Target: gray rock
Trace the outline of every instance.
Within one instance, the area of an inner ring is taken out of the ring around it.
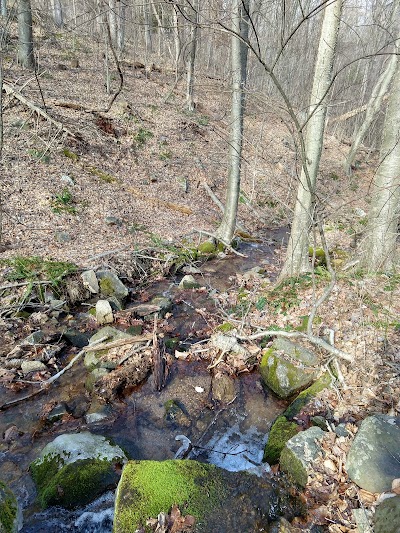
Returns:
[[[84,272],[82,272],[81,276],[83,283],[84,286],[93,294],[98,294],[100,290],[98,281],[95,272],[92,270],[88,270]]]
[[[107,225],[114,226],[122,226],[122,220],[114,216],[106,216],[104,220]]]
[[[7,359],[2,362],[2,367],[9,370],[13,369],[17,369],[21,368],[21,364],[23,360],[19,358],[13,358],[11,359]]]
[[[24,339],[21,343],[21,345],[31,345],[42,344],[45,338],[45,333],[41,330],[39,330],[32,333]]]
[[[195,279],[192,275],[189,274],[184,276],[180,282],[178,287],[181,289],[189,289],[198,288],[202,286],[195,280]]]
[[[24,375],[34,372],[46,371],[47,369],[46,365],[41,362],[42,361],[34,360],[30,360],[26,361],[22,361],[21,366],[22,371]]]
[[[156,297],[151,300],[150,304],[153,305],[158,306],[159,310],[159,314],[163,317],[166,313],[172,309],[172,302],[170,298],[164,297]]]
[[[63,333],[63,337],[67,339],[69,343],[76,347],[81,348],[85,347],[89,342],[89,337],[87,333],[80,332],[79,330],[73,329],[68,329]]]
[[[111,271],[106,270],[102,270],[97,272],[97,277],[99,281],[101,294],[105,297],[116,297],[118,300],[122,301],[127,297],[129,292],[127,287],[122,283],[116,274]]]
[[[70,176],[66,175],[62,175],[60,179],[60,180],[68,185],[73,186],[75,185],[75,183],[73,179]]]
[[[347,455],[346,469],[350,478],[363,489],[373,493],[390,491],[393,479],[400,478],[400,417],[394,417],[386,415],[376,415],[368,417],[363,421]]]
[[[57,242],[58,241],[60,243],[66,243],[71,241],[72,239],[72,238],[68,232],[62,231],[56,231],[54,235]]]
[[[398,495],[393,497],[386,499],[376,507],[374,519],[374,533],[400,533],[400,495]]]
[[[260,366],[260,373],[265,384],[277,394],[280,398],[286,398],[307,387],[318,377],[318,358],[311,352],[302,346],[283,338],[277,338],[269,349],[263,355]]]
[[[60,403],[55,406],[50,412],[47,417],[48,422],[55,422],[59,420],[64,416],[68,414],[68,411],[65,404],[64,403]]]
[[[281,470],[287,473],[296,483],[302,487],[306,486],[310,469],[320,450],[320,448],[315,441],[324,435],[324,431],[318,427],[312,427],[296,435],[287,441],[285,446],[282,451],[280,458],[280,464]]]
[[[337,436],[342,437],[346,437],[350,436],[350,434],[348,430],[346,429],[345,424],[342,423],[337,426],[336,426],[334,430]]]
[[[230,403],[235,397],[237,393],[236,391],[235,380],[227,374],[221,374],[213,376],[212,383],[212,399],[225,403]]]
[[[244,280],[259,279],[263,278],[264,273],[265,269],[259,266],[257,266],[243,273],[243,276],[242,274]]]
[[[96,304],[96,320],[99,325],[108,324],[113,322],[114,320],[112,309],[110,303],[106,300],[99,300]]]
[[[110,417],[112,413],[111,408],[109,405],[102,404],[92,403],[91,407],[85,415],[85,420],[87,424],[92,424],[103,421]]]
[[[95,384],[97,381],[109,373],[108,369],[100,367],[101,368],[94,368],[89,374],[85,382],[85,387],[88,392],[93,392]],[[93,364],[98,363],[97,359],[93,359]],[[94,353],[90,355],[94,356]],[[87,361],[88,363],[91,361]]]

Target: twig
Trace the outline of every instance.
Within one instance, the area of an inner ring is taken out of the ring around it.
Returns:
[[[143,346],[139,345],[132,349],[128,354],[121,358],[118,362],[118,366],[120,366],[133,355],[139,351],[148,347],[149,347],[151,340],[148,340],[146,344]]]
[[[123,346],[127,344],[133,344],[139,342],[145,342],[152,339],[152,335],[148,334],[147,335],[137,336],[129,338],[123,339],[119,339],[108,343],[98,344],[96,341],[96,346],[94,346],[95,343],[90,344],[89,346],[85,347],[85,352],[93,352]],[[107,337],[103,338],[104,341]]]

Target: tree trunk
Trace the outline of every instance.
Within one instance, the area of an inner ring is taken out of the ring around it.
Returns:
[[[367,107],[365,118],[358,131],[355,137],[345,163],[345,171],[349,176],[351,173],[351,166],[358,150],[367,132],[380,109],[384,98],[395,72],[397,63],[397,57],[395,54],[399,52],[396,47],[396,50],[389,60],[386,68],[377,81],[374,87],[369,101]]]
[[[229,244],[231,243],[235,230],[240,189],[241,167],[241,160],[243,136],[243,119],[245,99],[244,89],[246,82],[247,62],[248,48],[244,41],[248,40],[249,16],[249,8],[250,0],[235,0],[232,10],[232,38],[231,42],[232,50],[232,102],[229,174],[226,199],[223,218],[221,224],[215,233],[216,237]],[[240,35],[241,39],[237,37]]]
[[[6,18],[8,13],[7,4],[7,0],[1,0],[1,13],[2,17]]]
[[[117,19],[116,4],[115,0],[108,0],[109,15],[108,17],[111,39],[113,48],[114,47],[116,47],[117,43]]]
[[[144,23],[145,39],[146,53],[146,57],[150,54],[152,53],[152,40],[151,23],[151,19],[150,6],[148,1],[147,1],[143,3],[144,17]]]
[[[309,109],[309,119],[307,124],[305,141],[302,145],[302,168],[296,201],[292,225],[285,262],[282,270],[281,277],[293,276],[310,270],[309,257],[309,231],[315,219],[316,202],[315,197],[315,189],[317,176],[322,149],[327,107],[327,95],[329,91],[332,79],[332,72],[343,0],[336,0],[326,5],[322,26]]]
[[[187,63],[187,106],[189,111],[193,111],[195,107],[193,98],[194,92],[194,76],[197,42],[198,27],[199,17],[199,13],[200,1],[196,0],[193,4],[192,22],[191,27],[190,42],[190,46],[188,58]]]
[[[400,209],[400,63],[397,56],[393,56],[397,58],[397,68],[394,76],[393,83],[385,118],[381,151],[381,162],[374,179],[370,211],[368,217],[367,235],[363,249],[363,256],[361,262],[369,271],[387,270],[394,266],[397,258],[395,257]]]
[[[62,27],[63,25],[63,10],[61,0],[52,0],[53,14],[54,22],[57,27]]]
[[[18,26],[19,38],[18,57],[18,61],[24,68],[33,69],[35,68],[35,61],[33,47],[32,18],[31,4],[30,0],[18,0]]]
[[[125,46],[126,24],[126,5],[124,1],[119,1],[119,15],[118,22],[117,43],[118,51],[122,52]]]

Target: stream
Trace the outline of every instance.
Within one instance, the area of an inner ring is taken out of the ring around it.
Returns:
[[[80,431],[90,431],[110,438],[123,449],[130,458],[159,460],[172,459],[182,443],[175,437],[183,436],[191,440],[192,449],[188,458],[211,463],[231,471],[252,470],[259,473],[268,469],[268,465],[261,464],[264,445],[272,422],[285,408],[285,403],[263,389],[258,372],[245,373],[234,379],[234,399],[226,405],[211,400],[212,377],[205,361],[190,362],[174,360],[166,385],[159,393],[155,391],[152,375],[141,385],[123,396],[119,401],[107,406],[107,417],[97,422],[87,423],[84,417],[90,402],[85,388],[86,370],[82,362],[77,363],[43,394],[0,412],[0,436],[15,425],[15,439],[0,441],[0,478],[6,482],[17,496],[23,508],[23,533],[77,532],[110,533],[112,528],[114,493],[108,492],[84,508],[69,511],[55,506],[42,512],[35,503],[36,491],[28,470],[30,462],[35,459],[43,447],[59,434]],[[210,289],[221,292],[229,291],[236,273],[245,272],[256,266],[264,266],[268,274],[268,264],[273,262],[274,248],[280,245],[285,234],[285,229],[267,234],[263,243],[244,245],[240,250],[248,257],[230,256],[226,259],[214,259],[201,266],[202,277],[209,291],[199,292],[193,291],[189,301],[186,297],[174,305],[170,319],[171,335],[180,338],[182,343],[189,342],[193,331],[200,331],[206,325],[201,315],[194,308],[215,306],[208,294]],[[175,296],[179,278],[168,278],[149,287],[149,294]],[[48,404],[66,404],[70,414],[61,421],[50,423],[43,415]],[[13,398],[15,394],[0,387],[0,403]],[[172,405],[173,409],[167,409],[166,405]]]

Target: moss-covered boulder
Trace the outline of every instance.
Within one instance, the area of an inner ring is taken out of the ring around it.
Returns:
[[[291,479],[301,487],[305,487],[308,481],[308,475],[313,462],[321,450],[315,440],[320,438],[324,435],[324,431],[318,427],[312,427],[300,433],[288,440],[282,452],[280,458],[280,467],[282,471],[287,473]]]
[[[96,273],[100,288],[100,292],[103,297],[108,300],[114,298],[118,301],[122,303],[128,295],[129,292],[127,287],[125,286],[114,272],[107,270],[101,270]]]
[[[263,461],[272,464],[278,463],[282,451],[287,441],[299,432],[299,427],[296,423],[289,421],[285,416],[281,416],[276,419],[271,428],[269,433],[268,440],[265,446],[264,451]]]
[[[330,387],[332,383],[332,376],[328,371],[320,377],[310,386],[298,394],[298,395],[295,399],[289,406],[284,413],[285,417],[289,420],[291,420],[320,392],[326,388]]]
[[[400,495],[398,495],[393,497],[386,499],[377,506],[374,517],[374,533],[399,533],[400,529]]]
[[[132,533],[140,529],[144,531],[152,531],[145,523],[150,518],[155,518],[161,513],[169,513],[173,505],[177,505],[183,517],[189,515],[194,517],[195,522],[191,532],[196,533],[208,533],[216,531],[220,533],[268,530],[268,524],[282,515],[290,518],[303,512],[303,508],[299,501],[287,487],[275,480],[260,478],[245,472],[228,472],[213,465],[187,460],[168,460],[163,462],[149,461],[131,461],[125,467],[117,490],[114,520],[114,533]]]
[[[283,338],[277,338],[269,349],[263,355],[260,365],[260,371],[264,384],[275,392],[280,398],[287,398],[308,386],[315,380],[318,374],[317,364],[318,360],[314,354],[302,346]]]
[[[123,451],[117,446],[110,444],[105,437],[87,432],[61,435],[44,447],[38,458],[30,466],[30,470],[38,491],[38,500],[43,508],[53,505],[60,505],[67,508],[72,508],[87,504],[109,488],[115,487],[118,482],[120,468],[127,460]]]
[[[19,529],[20,516],[20,512],[17,500],[15,496],[11,490],[4,482],[0,481],[0,533],[16,533]]]

